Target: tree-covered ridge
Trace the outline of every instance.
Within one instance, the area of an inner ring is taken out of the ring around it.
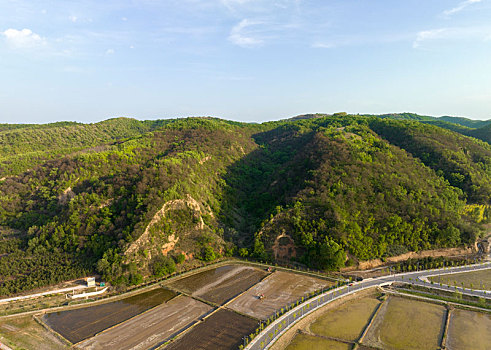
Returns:
[[[370,126],[373,130],[393,144],[407,151],[419,159],[426,165],[434,170],[438,175],[443,177],[453,186],[461,189],[465,197],[472,203],[484,203],[489,204],[491,197],[491,145],[430,125],[413,122],[406,122],[371,119]]]
[[[76,151],[92,151],[99,146],[140,135],[155,129],[163,125],[165,121],[141,121],[125,118],[116,118],[93,124],[86,124],[67,122],[63,122],[44,125],[12,125],[4,124],[0,125],[0,176],[13,175],[21,173],[34,166],[46,160],[64,156]]]
[[[15,236],[0,233],[0,294],[8,294],[89,273],[100,272],[106,280],[119,284],[136,284],[145,276],[165,274],[186,260],[213,260],[219,256],[232,254],[249,255],[263,260],[292,259],[312,267],[331,269],[344,265],[346,257],[353,261],[395,255],[408,251],[471,244],[489,216],[491,147],[487,144],[442,128],[413,121],[341,114],[255,124],[240,123],[211,118],[194,118],[149,122],[119,119],[88,125],[59,126],[47,128],[65,136],[72,135],[70,152],[50,153],[52,160],[33,162],[28,170],[0,181],[0,228],[18,232]],[[38,147],[47,147],[57,136],[50,132],[36,135],[33,128],[26,133]],[[286,242],[296,254],[277,254],[277,247]],[[28,153],[32,146],[14,142],[13,146]],[[62,131],[73,126],[77,131]],[[86,148],[77,151],[75,145]]]

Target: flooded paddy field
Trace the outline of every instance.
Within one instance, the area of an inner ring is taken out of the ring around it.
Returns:
[[[176,340],[165,347],[164,350],[187,350],[191,349],[200,350],[222,350],[237,349],[242,342],[242,337],[251,333],[255,330],[258,325],[257,321],[248,317],[224,309],[220,309],[211,315],[202,322],[195,326]]]
[[[440,305],[398,297],[390,296],[381,308],[363,341],[365,345],[383,349],[412,350],[422,350],[426,349],[431,350],[439,348],[443,334],[446,314],[445,307]]]
[[[484,270],[478,271],[459,273],[434,276],[431,277],[428,279],[434,282],[453,286],[455,285],[461,288],[462,284],[465,288],[477,289],[482,290],[491,290],[491,269]]]
[[[485,350],[489,349],[491,345],[491,314],[455,309],[457,310],[452,310],[450,320],[446,344],[448,349],[462,349]]]
[[[325,280],[299,274],[281,271],[276,271],[227,305],[229,308],[259,319],[266,319],[282,308],[311,293],[322,288],[326,288],[334,283]],[[265,298],[259,299],[260,294],[263,294]]]
[[[176,293],[163,288],[158,288],[123,299],[117,301],[76,309],[51,313],[44,315],[42,319],[45,323],[72,343],[77,343],[87,338],[91,337],[105,329],[113,326],[167,301],[176,296]]]
[[[228,265],[201,272],[179,280],[168,285],[175,289],[210,302],[217,304],[222,304],[246,290],[263,279],[268,274],[260,269],[253,267],[241,265]]]
[[[208,305],[188,297],[182,295],[130,319],[118,325],[100,333],[93,337],[77,344],[76,348],[93,350],[104,349],[116,349],[120,350],[133,349],[148,349],[153,348],[162,344],[174,335],[182,330],[212,310],[212,308]]]

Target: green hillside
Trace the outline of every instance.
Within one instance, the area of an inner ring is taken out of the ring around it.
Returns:
[[[65,156],[77,151],[91,152],[96,147],[127,138],[134,137],[163,125],[163,121],[141,121],[125,118],[116,118],[93,124],[85,124],[69,122],[62,122],[42,125],[28,124],[0,124],[0,177],[19,174],[47,160]]]
[[[137,284],[146,276],[159,276],[171,271],[176,264],[190,263],[194,260],[211,261],[222,255],[250,256],[260,260],[296,261],[307,266],[324,269],[336,269],[352,261],[391,256],[411,251],[473,244],[485,221],[491,197],[491,145],[449,130],[411,120],[348,115],[340,113],[258,124],[246,124],[211,118],[194,118],[144,122],[128,119],[115,119],[95,124],[86,124],[9,128],[0,132],[0,157],[8,166],[0,183],[0,295],[8,294],[96,272],[115,284]],[[468,204],[475,204],[479,215],[469,214]],[[30,156],[35,152],[45,152],[38,158]]]

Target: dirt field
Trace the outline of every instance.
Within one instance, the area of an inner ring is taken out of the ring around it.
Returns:
[[[217,304],[222,304],[241,293],[260,281],[266,274],[266,272],[256,268],[242,265],[228,265],[196,274],[177,281],[169,286],[178,290]]]
[[[237,349],[242,342],[242,337],[251,333],[255,330],[258,325],[257,321],[247,317],[238,314],[234,312],[221,309],[214,313],[203,322],[198,324],[188,331],[175,341],[164,348],[167,350],[187,350],[191,349],[196,350],[222,350]]]
[[[206,304],[184,296],[179,296],[166,303],[158,306],[125,322],[96,335],[95,337],[88,339],[78,344],[76,348],[93,350],[100,349],[117,349],[121,350],[130,349],[150,349],[163,343],[176,333],[213,309]]]
[[[59,350],[68,348],[59,339],[39,324],[30,316],[15,318],[0,321],[0,341],[13,349]]]
[[[43,316],[43,321],[53,329],[71,342],[76,343],[95,335],[103,330],[113,326],[143,312],[175,297],[175,293],[163,288],[158,288],[150,291],[113,302],[77,309],[47,314]]]
[[[312,336],[304,334],[297,334],[290,344],[288,346],[285,350],[308,350],[321,349],[344,350],[351,350],[351,345],[322,338],[320,337]]]
[[[439,347],[443,332],[445,309],[443,306],[396,297],[390,297],[382,306],[369,330],[367,335],[363,341],[364,344],[380,348],[408,350],[412,349],[417,350],[429,349],[433,350]]]
[[[357,341],[360,337],[376,308],[381,303],[376,297],[365,297],[348,302],[335,309],[329,310],[323,314],[314,322],[309,327],[311,332],[317,335],[337,338],[349,341]]]
[[[461,310],[453,310],[451,316],[446,345],[450,349],[462,349],[485,350],[490,349],[491,339],[491,314],[487,314],[476,312]]]
[[[484,290],[491,290],[491,268],[486,270],[446,275],[430,277],[429,280],[437,283],[441,283],[449,285],[454,286],[455,284],[460,287],[463,283],[465,288],[479,289]]]
[[[281,271],[277,271],[272,274],[230,303],[226,306],[232,309],[259,319],[266,319],[283,307],[290,304],[309,293],[331,285],[330,282],[323,280],[303,275]],[[261,301],[258,296],[264,293],[264,297]]]

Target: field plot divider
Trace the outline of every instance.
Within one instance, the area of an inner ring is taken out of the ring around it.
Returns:
[[[377,307],[377,308],[373,313],[370,318],[362,333],[362,334],[357,341],[358,344],[361,344],[363,340],[366,336],[368,332],[373,324],[382,307],[387,300],[385,298]],[[358,347],[356,346],[353,348],[355,349]]]
[[[64,337],[59,333],[50,327],[45,323],[43,322],[39,316],[39,313],[33,315],[33,319],[40,325],[59,340],[66,345],[70,347],[73,345],[69,340]]]
[[[215,307],[210,310],[206,313],[200,318],[191,322],[191,323],[175,332],[165,340],[150,349],[151,350],[159,350],[163,349],[170,343],[174,341],[180,337],[184,335],[194,327],[199,324],[205,321],[206,319],[219,310],[219,308]]]
[[[450,322],[451,317],[452,309],[449,305],[447,305],[446,310],[446,314],[445,321],[441,342],[440,348],[442,349],[446,349],[446,343],[448,335],[448,330]]]

